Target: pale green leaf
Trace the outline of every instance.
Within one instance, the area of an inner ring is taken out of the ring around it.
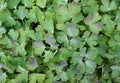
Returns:
[[[80,4],[76,2],[73,2],[68,4],[68,9],[71,15],[73,15],[79,13],[81,10],[81,5]]]
[[[43,83],[45,79],[45,76],[47,75],[43,74],[33,73],[29,75],[29,83],[34,83],[38,82],[39,83]]]
[[[14,11],[15,13],[18,17],[19,18],[22,20],[25,18],[28,12],[28,11],[24,6],[20,6],[17,8],[19,9]]]
[[[6,29],[4,27],[0,27],[0,38],[2,38],[2,36],[5,32],[6,34]]]
[[[79,31],[76,26],[75,24],[67,24],[66,28],[66,32],[69,36],[74,37],[75,37],[79,35]]]
[[[7,77],[6,73],[0,73],[0,83],[6,83],[6,79]]]
[[[37,0],[36,3],[36,5],[42,8],[45,8],[46,6],[46,0]]]
[[[43,58],[44,63],[48,62],[54,57],[54,53],[51,51],[45,51],[44,60]]]
[[[22,0],[22,2],[25,6],[26,7],[32,7],[34,0]]]
[[[13,29],[10,29],[10,31],[8,33],[10,37],[14,40],[18,40],[17,39],[19,35],[19,33]]]
[[[94,71],[95,73],[96,63],[90,60],[86,60],[88,61],[85,61],[86,68],[85,66],[86,70],[86,72],[92,74]]]

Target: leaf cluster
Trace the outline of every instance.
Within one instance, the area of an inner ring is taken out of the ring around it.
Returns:
[[[120,0],[0,0],[0,83],[120,83],[120,10]]]

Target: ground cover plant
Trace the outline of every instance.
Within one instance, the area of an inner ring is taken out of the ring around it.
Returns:
[[[0,0],[0,83],[120,83],[120,0]]]

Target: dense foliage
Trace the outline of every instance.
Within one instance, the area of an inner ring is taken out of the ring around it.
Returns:
[[[120,83],[120,0],[0,0],[0,83]]]

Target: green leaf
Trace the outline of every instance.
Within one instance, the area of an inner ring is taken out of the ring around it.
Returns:
[[[36,14],[34,9],[33,8],[29,10],[27,16],[25,17],[29,18],[29,20],[33,22],[37,22],[37,19]]]
[[[11,41],[6,35],[5,37],[3,37],[0,41],[0,43],[6,46],[6,48],[12,48],[14,46]]]
[[[17,80],[15,79],[10,79],[12,80],[8,80],[7,83],[17,83]]]
[[[78,14],[73,15],[72,20],[73,23],[77,23],[83,20],[84,17],[82,13],[78,13]]]
[[[66,29],[66,31],[65,31],[69,36],[74,37],[78,36],[79,35],[79,31],[76,26],[75,24],[67,24]]]
[[[95,13],[91,14],[88,15],[84,20],[85,24],[88,25],[89,25],[89,30],[94,33],[98,34],[102,29],[103,27],[103,23],[101,22],[97,22],[100,21],[101,17],[96,11]]]
[[[41,25],[42,25],[44,30],[46,30],[49,34],[53,34],[54,32],[54,24],[52,19],[44,19],[46,20],[42,22]]]
[[[108,0],[101,0],[102,4],[102,6],[100,6],[100,8],[102,12],[106,12],[114,10],[117,8],[115,1],[111,1],[111,2]]]
[[[0,73],[0,83],[6,83],[6,79],[7,77],[6,73]]]
[[[111,20],[112,18],[108,15],[104,15],[102,20],[104,24],[106,24],[103,29],[103,31],[106,35],[110,36],[113,31],[116,24],[115,22]]]
[[[33,46],[35,53],[35,54],[40,55],[44,52],[45,46],[43,42],[41,41],[35,41],[34,43],[33,41]]]
[[[68,0],[53,0],[53,3],[59,5],[64,5],[68,3]]]
[[[85,60],[86,72],[92,74],[94,71],[95,73],[96,63],[90,60],[87,60],[86,62]]]
[[[55,11],[50,8],[49,10],[45,12],[45,18],[51,19],[55,19],[55,12],[52,11]]]
[[[53,83],[53,82],[55,79],[51,71],[52,70],[48,70],[46,73],[47,80],[46,78],[45,83]]]
[[[34,40],[36,40],[35,34],[33,30],[28,30],[28,29],[24,32],[26,32],[26,36]]]
[[[2,36],[5,32],[6,34],[6,29],[4,27],[0,27],[0,38],[2,38]]]
[[[19,66],[18,65],[17,72],[19,72],[19,74],[17,74],[15,78],[17,81],[18,82],[28,82],[28,71],[23,68]]]
[[[0,20],[0,26],[2,26],[2,22]]]
[[[14,40],[18,40],[17,39],[19,35],[19,33],[13,29],[10,29],[10,31],[8,33],[10,37]]]
[[[85,55],[86,58],[90,60],[95,60],[96,59],[98,54],[97,49],[92,50],[88,51]]]
[[[22,0],[22,3],[26,6],[24,7],[29,7],[27,8],[32,7],[34,0]]]
[[[0,11],[4,11],[2,10],[6,9],[7,5],[6,1],[5,3],[4,0],[1,0],[0,3]]]
[[[61,79],[61,81],[67,81],[68,80],[68,76],[67,73],[63,71],[63,72],[60,73],[55,76],[56,81],[57,80]]]
[[[60,43],[64,43],[64,44],[66,47],[69,43],[67,36],[64,32],[59,32],[55,35],[57,36],[57,41]]]
[[[90,25],[89,30],[92,32],[98,34],[101,30],[102,32],[103,24],[102,22],[101,22],[97,22],[97,23]]]
[[[73,15],[79,13],[81,10],[81,5],[80,4],[76,2],[73,2],[68,4],[68,9],[71,15]]]
[[[100,56],[96,56],[98,57],[95,59],[96,64],[101,65],[103,61],[103,60]]]
[[[16,48],[17,52],[22,56],[26,55],[26,53],[27,53],[25,49],[26,43],[26,37],[22,35],[20,35],[20,39],[19,42],[20,40],[20,45],[17,47]]]
[[[60,30],[65,30],[66,27],[64,23],[57,23],[56,26],[57,29]]]
[[[110,68],[113,70],[112,73],[112,78],[116,78],[119,77],[120,73],[120,67],[116,65],[115,65]]]
[[[29,70],[34,71],[38,66],[38,64],[34,56],[33,56],[29,58],[27,67],[28,69]]]
[[[13,9],[14,8],[15,10],[20,2],[20,0],[13,0],[15,1],[11,0],[7,0],[7,4],[8,8]]]
[[[48,43],[51,47],[52,48],[56,48],[54,49],[58,48],[59,44],[57,44],[55,38],[51,35],[47,36],[45,38],[46,43]]]
[[[87,43],[89,46],[93,46],[97,45],[97,38],[98,40],[97,35],[92,34],[86,39],[85,39]]]
[[[120,14],[119,10],[116,14],[115,21],[116,23],[120,23]]]
[[[85,24],[89,25],[93,24],[97,22],[101,19],[101,17],[98,12],[94,12],[96,13],[90,14],[84,19]]]
[[[67,73],[63,71],[60,75],[61,79],[61,81],[67,81],[68,79]]]
[[[44,63],[48,62],[54,57],[54,53],[51,51],[45,51],[44,60],[43,58]]]
[[[70,44],[73,48],[77,49],[79,47],[80,43],[80,38],[73,38],[70,40]]]
[[[62,22],[66,22],[64,21],[70,20],[71,16],[69,12],[67,7],[65,6],[59,6],[58,8],[57,6],[55,13],[56,11],[56,17],[57,21]]]
[[[45,79],[45,76],[47,75],[43,74],[33,73],[29,75],[29,83],[34,83],[38,82],[39,83],[43,83]]]
[[[19,9],[14,11],[15,13],[18,17],[19,18],[22,20],[25,18],[28,12],[28,11],[24,6],[20,6],[17,8]]]
[[[16,24],[15,20],[11,17],[11,14],[9,10],[4,10],[6,11],[0,12],[0,21],[5,24],[5,26],[9,27],[15,25]]]
[[[44,0],[37,0],[36,3],[36,5],[42,8],[45,8],[46,6],[46,2],[48,1]]]
[[[35,12],[38,22],[40,22],[44,20],[44,17],[43,13],[39,7],[35,6],[33,6],[33,9]]]
[[[85,64],[81,59],[79,62],[78,68],[80,72],[80,74],[85,73]]]
[[[83,12],[86,14],[90,14],[95,12],[99,10],[99,5],[97,1],[93,0],[81,0],[81,3],[82,7],[81,7]],[[93,6],[93,4],[94,4],[94,5]]]

